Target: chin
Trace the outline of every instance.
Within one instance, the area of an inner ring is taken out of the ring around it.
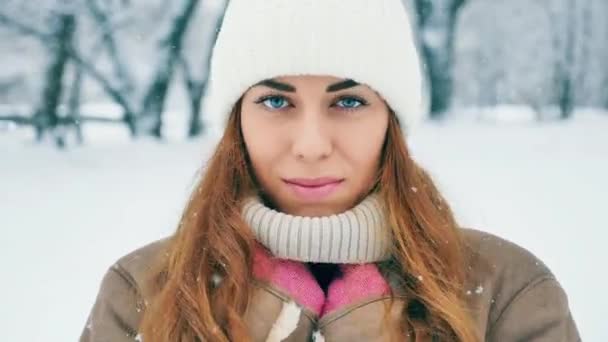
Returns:
[[[316,217],[336,215],[348,210],[350,207],[343,205],[346,201],[341,198],[329,198],[315,202],[303,202],[297,198],[291,197],[290,205],[289,210],[291,215],[310,217]]]
[[[294,193],[290,188],[286,188],[283,183],[280,189],[276,192],[277,196],[273,196],[273,206],[275,209],[280,208],[280,211],[290,215],[308,217],[316,217],[329,216],[342,213],[350,208],[353,201],[348,194],[343,193],[345,189],[339,189],[333,193],[319,199],[311,199],[303,198]]]
[[[331,210],[333,209],[326,206],[320,205],[311,205],[306,207],[298,208],[292,215],[308,217],[315,217],[330,216],[334,214],[338,214],[341,213],[341,210]]]

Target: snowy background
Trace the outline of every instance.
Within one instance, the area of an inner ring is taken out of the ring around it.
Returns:
[[[120,255],[173,232],[194,178],[212,148],[202,125],[208,55],[225,3],[221,0],[46,0],[31,2],[3,0],[0,5],[0,218],[4,243],[0,251],[0,267],[4,272],[0,289],[0,341],[76,341],[83,327],[105,271]],[[406,2],[416,25],[428,78],[429,119],[408,140],[416,159],[427,168],[453,206],[461,224],[504,236],[532,251],[548,264],[565,288],[584,341],[608,341],[608,299],[605,293],[608,232],[608,218],[605,214],[608,174],[608,0],[414,0]]]

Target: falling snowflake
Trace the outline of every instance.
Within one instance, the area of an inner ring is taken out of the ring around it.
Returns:
[[[411,187],[411,190],[416,193],[418,190],[416,187]]]
[[[142,334],[137,334],[135,337],[135,341],[142,342],[143,340],[142,336],[140,335]]]
[[[479,294],[483,293],[484,289],[483,286],[479,285],[475,290],[476,295],[477,294]]]

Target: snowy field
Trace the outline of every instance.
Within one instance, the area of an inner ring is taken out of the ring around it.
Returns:
[[[78,338],[94,299],[102,276],[111,263],[127,252],[173,231],[197,169],[209,154],[204,138],[192,142],[174,141],[162,143],[146,140],[131,143],[121,129],[93,125],[85,130],[87,145],[61,152],[47,145],[36,145],[31,142],[30,131],[0,131],[0,217],[3,245],[0,249],[0,264],[3,274],[0,286],[0,341],[74,341]],[[410,140],[415,158],[428,168],[451,203],[463,224],[497,234],[524,246],[542,258],[556,274],[569,295],[571,307],[584,341],[608,341],[606,284],[608,280],[605,269],[608,261],[608,217],[605,213],[608,190],[608,115],[582,111],[570,122],[529,123],[513,122],[499,124],[474,122],[470,119],[422,125]]]

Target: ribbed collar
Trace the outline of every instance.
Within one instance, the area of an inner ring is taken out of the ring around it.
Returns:
[[[279,212],[264,205],[259,197],[255,196],[245,199],[242,209],[242,214],[246,223],[251,227],[257,240],[271,251],[275,257],[305,262],[326,263],[356,263],[373,262],[385,260],[390,256],[391,233],[386,224],[383,206],[377,194],[373,193],[351,209],[336,215],[316,217],[295,216]]]

